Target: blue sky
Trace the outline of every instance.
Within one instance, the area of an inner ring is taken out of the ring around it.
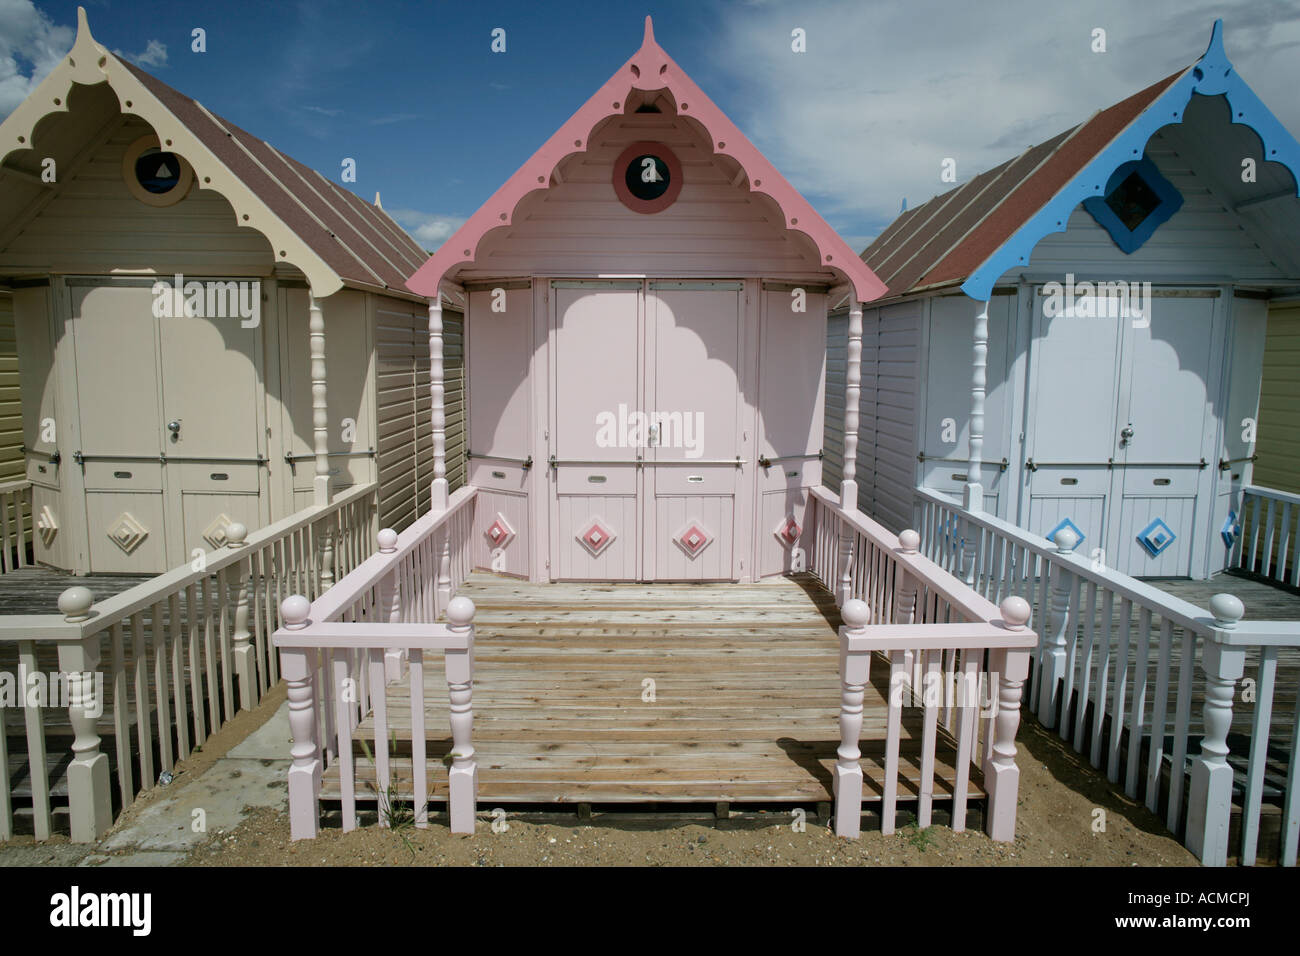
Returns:
[[[96,39],[227,118],[337,181],[345,157],[357,160],[357,192],[368,200],[381,191],[385,207],[431,249],[476,208],[639,46],[645,13],[654,16],[657,40],[851,243],[860,248],[890,221],[905,196],[912,205],[950,187],[938,178],[943,158],[955,158],[959,183],[1193,61],[1203,51],[1214,17],[1225,17],[1228,54],[1263,99],[1294,132],[1300,132],[1300,102],[1292,93],[1300,77],[1300,3],[1295,0],[1147,0],[948,2],[937,0],[805,0],[469,3],[447,0],[156,2],[84,0]],[[75,2],[0,0],[0,115],[5,115],[72,43]],[[793,53],[789,37],[796,26],[807,31],[807,53]],[[191,30],[206,29],[207,52],[191,52]],[[491,32],[506,30],[506,53],[491,52]],[[1106,52],[1092,50],[1097,28],[1106,30]]]

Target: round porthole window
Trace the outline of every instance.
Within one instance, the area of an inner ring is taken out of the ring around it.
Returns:
[[[631,145],[622,152],[614,166],[613,184],[621,202],[628,208],[638,213],[651,214],[665,209],[675,201],[682,187],[682,174],[681,165],[674,153],[662,143],[639,142]]]
[[[123,176],[127,186],[133,196],[146,204],[159,207],[168,206],[178,202],[186,196],[193,182],[193,171],[191,166],[177,154],[161,149],[157,137],[150,135],[136,140],[126,151],[123,161]]]

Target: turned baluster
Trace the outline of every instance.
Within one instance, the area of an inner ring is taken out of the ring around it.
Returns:
[[[443,531],[441,547],[439,550],[437,588],[436,586],[437,602],[437,609],[444,612],[448,608],[452,592],[452,583],[450,571],[450,541],[451,537],[450,528],[448,527]]]
[[[377,615],[379,620],[391,623],[400,623],[402,619],[401,594],[398,577],[400,569],[395,565],[379,582]],[[392,647],[385,650],[385,681],[390,682],[400,680],[408,657],[406,648]],[[378,552],[382,554],[396,554],[398,535],[393,529],[382,529],[377,536]]]
[[[848,521],[841,521],[840,525],[838,570],[839,578],[836,600],[837,605],[841,607],[852,597],[852,579],[854,550],[856,531]]]
[[[990,666],[998,682],[998,697],[992,723],[992,751],[984,766],[985,784],[988,794],[986,831],[993,840],[1003,842],[1014,841],[1018,792],[1019,770],[1015,762],[1016,751],[1015,740],[1019,722],[1022,688],[1028,673],[1030,653],[1028,649],[1008,648],[991,652]],[[1027,601],[1018,597],[1007,597],[1000,606],[1003,626],[1013,632],[1023,631],[1030,617],[1031,609]]]
[[[255,655],[250,628],[250,596],[248,591],[251,574],[251,561],[247,556],[226,568],[225,582],[233,604],[232,655],[234,673],[239,686],[240,709],[249,710],[256,706],[258,689],[256,679]],[[240,522],[232,522],[226,529],[226,547],[232,550],[242,549],[246,545],[247,527]]]
[[[1231,632],[1244,615],[1244,606],[1237,597],[1227,594],[1215,594],[1210,601],[1216,632],[1205,639],[1202,649],[1201,666],[1205,679],[1203,722],[1204,730],[1200,754],[1192,764],[1187,822],[1186,846],[1207,866],[1226,866],[1232,804],[1233,772],[1227,761],[1229,750],[1227,736],[1231,725],[1236,682],[1244,675],[1245,649],[1221,642],[1222,632]]]
[[[100,670],[100,646],[99,633],[79,640],[60,644],[58,650],[60,670],[67,675],[69,692],[68,713],[74,736],[72,745],[73,757],[67,771],[71,838],[74,843],[94,843],[113,823],[109,757],[101,751],[98,719],[104,711],[103,676]],[[59,596],[58,605],[67,623],[80,623],[89,619],[94,597],[88,588],[74,587],[66,590]]]
[[[452,766],[449,772],[449,811],[452,833],[474,833],[477,793],[477,766],[472,739],[473,714],[472,704],[474,625],[475,606],[469,598],[458,596],[450,601],[447,607],[448,631],[460,639],[461,647],[449,647],[445,654],[446,680],[449,688],[450,720],[453,741]]]
[[[322,769],[317,731],[318,719],[314,680],[318,654],[315,648],[286,646],[281,647],[282,673],[287,683],[289,722],[293,740],[291,751],[292,762],[288,775],[291,839],[296,840],[316,837],[319,825],[319,798]],[[281,603],[282,626],[289,631],[303,630],[309,623],[310,601],[303,595],[292,595]]]
[[[896,569],[894,601],[894,624],[914,624],[917,603],[918,583],[916,579],[901,563]],[[916,531],[908,529],[899,534],[899,549],[903,554],[910,555],[919,553],[920,536]]]
[[[1075,574],[1064,565],[1051,562],[1051,594],[1047,626],[1040,637],[1039,667],[1041,676],[1037,682],[1037,716],[1046,729],[1055,727],[1058,710],[1069,703],[1061,701],[1061,689],[1064,681],[1067,658],[1067,641],[1070,622],[1070,606]],[[1058,530],[1053,540],[1060,555],[1071,555],[1078,541],[1078,535],[1068,527]]]
[[[853,839],[860,835],[863,774],[860,764],[861,754],[859,744],[863,720],[865,688],[869,680],[870,652],[853,652],[849,650],[851,638],[865,636],[870,612],[865,602],[852,598],[845,603],[840,613],[845,623],[840,634],[840,669],[842,692],[839,722],[840,738],[833,775],[833,788],[835,799],[835,831],[838,836]]]

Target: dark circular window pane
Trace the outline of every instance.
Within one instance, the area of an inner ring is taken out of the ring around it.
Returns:
[[[625,174],[625,182],[630,192],[638,199],[645,201],[658,199],[666,193],[670,184],[670,173],[667,165],[661,158],[648,154],[635,157],[629,164]]]
[[[156,148],[151,148],[142,153],[135,163],[135,173],[137,181],[148,192],[161,195],[169,192],[176,187],[180,179],[181,169],[181,161],[172,153],[162,151]]]

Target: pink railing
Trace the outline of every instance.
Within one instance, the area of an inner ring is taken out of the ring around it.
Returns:
[[[293,761],[288,775],[292,839],[312,838],[318,834],[321,776],[325,766],[338,763],[344,831],[356,829],[359,770],[353,751],[356,730],[368,715],[373,717],[373,783],[380,805],[380,823],[395,791],[389,748],[389,696],[406,669],[410,690],[412,801],[416,827],[427,827],[429,785],[427,780],[423,651],[444,651],[453,746],[448,801],[452,832],[473,833],[478,771],[472,743],[473,602],[454,594],[473,568],[470,541],[477,491],[470,486],[452,494],[447,510],[426,515],[399,535],[388,529],[378,532],[378,550],[315,602],[293,595],[280,607],[284,626],[274,634],[288,686]]]
[[[964,829],[972,771],[981,778],[987,794],[986,830],[995,841],[1014,840],[1018,783],[1015,742],[1022,689],[1037,636],[1026,628],[1030,608],[1021,598],[1009,598],[998,608],[918,552],[919,537],[911,530],[896,536],[860,512],[843,510],[835,495],[819,487],[811,497],[814,538],[813,572],[836,596],[845,624],[840,630],[842,691],[838,756],[834,773],[836,833],[849,838],[860,834],[864,777],[859,744],[872,654],[881,654],[890,669],[881,828],[888,835],[896,826],[904,709],[922,709],[917,822],[922,829],[932,823],[935,798],[935,770],[941,728],[955,744],[955,778],[950,825],[958,832]],[[990,688],[990,700],[981,706],[981,688]]]

